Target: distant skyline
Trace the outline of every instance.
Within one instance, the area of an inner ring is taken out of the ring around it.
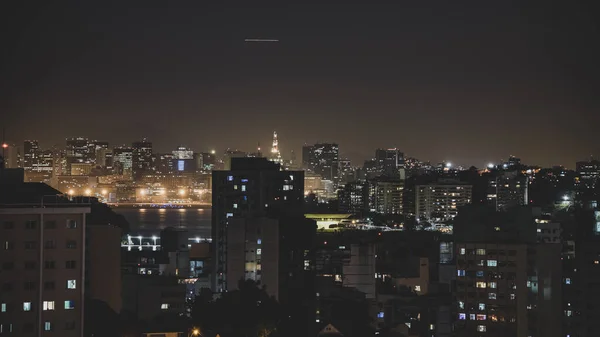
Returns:
[[[282,151],[287,158],[292,148],[300,160],[303,143],[338,142],[341,154],[350,158],[356,166],[374,154],[375,147],[397,147],[408,155],[435,163],[443,160],[480,167],[516,155],[529,164],[574,167],[575,162],[600,154],[598,127],[600,123],[600,68],[599,27],[590,3],[576,1],[533,6],[521,1],[459,3],[444,1],[410,3],[366,2],[362,5],[313,5],[296,1],[266,5],[252,2],[233,5],[200,2],[188,3],[144,2],[144,8],[124,1],[104,1],[100,4],[75,1],[11,4],[11,10],[0,11],[0,22],[5,52],[0,55],[0,127],[6,127],[9,141],[37,138],[44,147],[64,143],[64,138],[81,135],[123,145],[147,136],[161,153],[181,144],[200,150],[235,148],[251,152],[259,141],[264,149],[270,146],[272,130],[279,132]],[[279,40],[267,43],[249,43],[244,40],[252,37]]]

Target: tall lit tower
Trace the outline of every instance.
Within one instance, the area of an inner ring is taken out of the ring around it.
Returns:
[[[271,156],[270,160],[276,163],[282,163],[282,160],[278,145],[277,131],[274,131],[273,136],[273,143],[271,151]]]

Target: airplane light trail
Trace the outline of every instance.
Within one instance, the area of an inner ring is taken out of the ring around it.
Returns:
[[[246,42],[279,42],[279,40],[277,39],[261,39],[253,38],[249,38],[244,40]]]

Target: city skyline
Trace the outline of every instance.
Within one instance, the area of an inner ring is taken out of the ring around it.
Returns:
[[[193,148],[254,148],[256,141],[267,145],[273,129],[281,133],[284,154],[307,143],[336,141],[353,161],[370,157],[374,148],[392,146],[433,162],[447,160],[479,166],[512,154],[542,166],[562,165],[572,168],[575,162],[600,152],[594,133],[600,117],[593,87],[598,87],[598,49],[593,42],[597,34],[590,11],[580,4],[548,4],[535,10],[509,3],[462,5],[439,2],[436,7],[403,4],[320,6],[293,3],[265,8],[255,4],[231,7],[218,4],[138,8],[130,4],[104,2],[102,6],[82,5],[41,5],[34,10],[22,4],[2,17],[8,33],[0,94],[1,126],[6,127],[11,139],[37,138],[43,144],[61,143],[62,135],[83,134],[117,144],[148,136],[157,144],[185,144]],[[280,40],[276,43],[245,43],[247,37],[265,37]]]

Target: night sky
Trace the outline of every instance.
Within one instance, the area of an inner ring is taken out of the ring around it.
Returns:
[[[435,162],[443,160],[480,167],[514,154],[529,164],[574,166],[574,162],[600,153],[599,129],[600,123],[600,36],[596,10],[579,1],[465,1],[364,1],[362,5],[312,5],[305,1],[280,1],[276,6],[245,0],[243,6],[224,1],[102,1],[37,1],[4,1],[0,10],[0,23],[2,38],[0,73],[0,123],[7,128],[8,140],[38,139],[43,147],[64,143],[64,137],[79,136],[108,140],[115,146],[148,136],[158,151],[169,151],[181,143],[199,151],[229,147],[252,151],[258,142],[268,148],[273,130],[278,130],[282,152],[287,158],[292,148],[299,156],[301,144],[332,140],[340,144],[340,151],[357,163],[373,155],[375,147],[398,147],[408,155]],[[244,38],[275,38],[280,43],[245,43]]]

